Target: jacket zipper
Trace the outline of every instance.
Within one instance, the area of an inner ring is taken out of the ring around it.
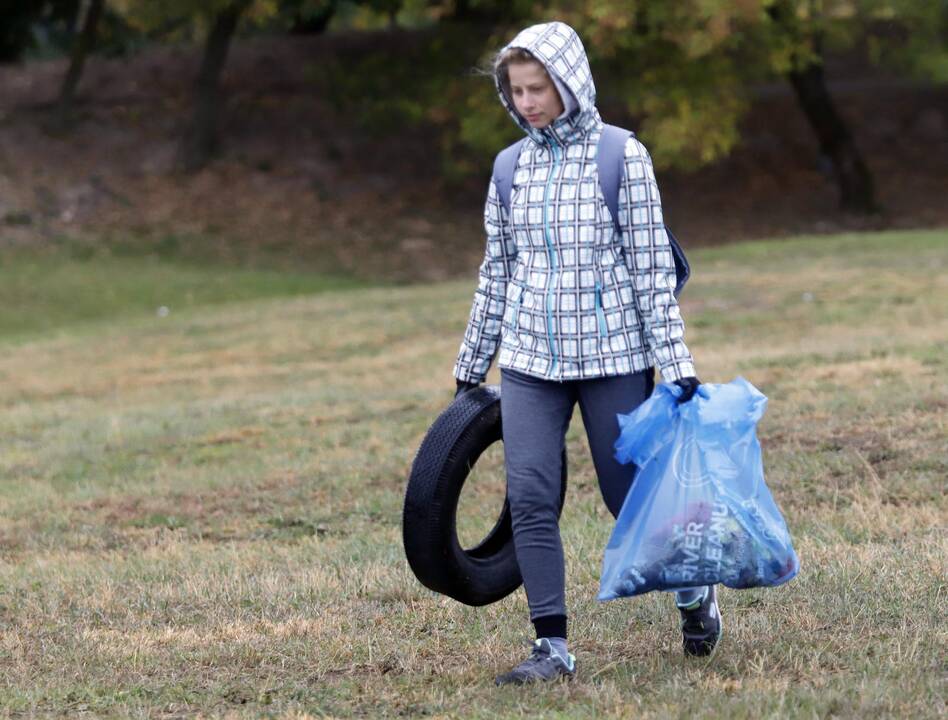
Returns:
[[[602,294],[600,282],[597,280],[595,288],[595,308],[598,321],[599,333],[599,337],[602,338],[606,337],[607,331],[605,317],[602,305]]]
[[[553,330],[554,323],[551,302],[553,294],[554,281],[557,268],[556,258],[552,243],[549,221],[549,195],[554,176],[559,164],[559,159],[558,147],[551,138],[550,145],[553,156],[553,162],[546,185],[544,197],[544,231],[547,247],[550,270],[546,299],[548,339],[552,358],[551,374],[555,373],[558,361]]]

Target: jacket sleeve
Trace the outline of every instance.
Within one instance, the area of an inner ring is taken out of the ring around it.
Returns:
[[[479,270],[479,278],[467,327],[454,369],[454,375],[458,380],[478,383],[483,382],[499,344],[504,313],[507,284],[516,256],[516,250],[510,230],[508,213],[501,205],[493,178],[490,183],[484,213],[484,221],[486,236],[486,253]]]
[[[676,277],[674,259],[665,229],[659,193],[651,159],[645,147],[634,137],[629,137],[625,150],[625,170],[619,197],[619,223],[623,231],[621,239],[626,262],[633,283],[636,306],[644,328],[645,339],[651,349],[663,377],[668,382],[696,375],[693,358],[684,341],[684,324],[674,292]]]

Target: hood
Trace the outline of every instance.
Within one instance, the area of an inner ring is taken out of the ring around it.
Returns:
[[[596,92],[586,52],[578,35],[571,27],[561,22],[550,22],[529,27],[521,31],[501,52],[514,48],[526,49],[544,66],[560,93],[566,112],[543,130],[534,128],[517,112],[513,103],[504,90],[499,78],[495,73],[495,83],[501,101],[507,111],[526,134],[540,144],[556,141],[562,144],[575,139],[602,123],[595,105]],[[567,92],[571,97],[564,96]]]

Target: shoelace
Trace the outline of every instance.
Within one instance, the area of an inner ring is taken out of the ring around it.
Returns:
[[[540,648],[534,647],[528,660],[529,661],[540,662],[544,660],[554,660],[552,653],[546,653],[542,652]]]
[[[555,663],[558,657],[564,666],[570,669],[570,662],[568,658],[564,658],[551,652],[544,653],[540,647],[532,640],[524,637],[524,644],[531,647],[531,655],[517,666],[520,667],[526,665],[532,661],[537,663],[545,661],[553,662]]]

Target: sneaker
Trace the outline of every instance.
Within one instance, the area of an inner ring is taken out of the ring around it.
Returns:
[[[711,656],[715,651],[722,632],[722,624],[716,598],[715,586],[711,585],[705,599],[695,602],[692,606],[678,608],[682,619],[681,626],[683,638],[683,646],[685,654],[693,656]]]
[[[520,685],[533,682],[554,680],[560,677],[571,678],[575,675],[575,658],[571,653],[565,659],[553,649],[548,639],[542,638],[535,641],[530,656],[509,672],[499,676],[494,680],[497,686],[512,684]]]

